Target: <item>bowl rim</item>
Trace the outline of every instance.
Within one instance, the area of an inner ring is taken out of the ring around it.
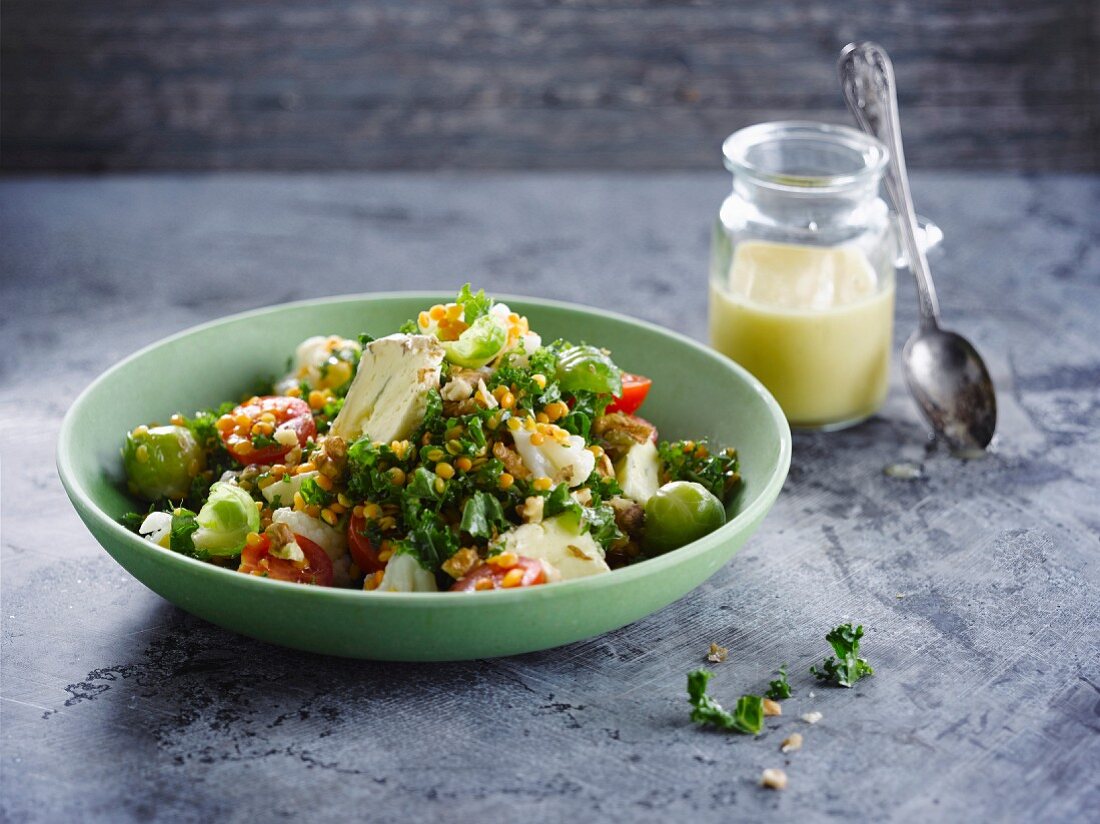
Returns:
[[[218,326],[287,309],[311,308],[354,301],[422,300],[426,303],[449,299],[451,293],[424,291],[384,291],[347,294],[279,303],[227,315],[195,325],[155,341],[133,352],[101,373],[74,399],[63,419],[57,440],[56,467],[63,486],[77,513],[140,550],[156,553],[159,561],[199,575],[213,575],[227,585],[283,588],[290,597],[341,600],[364,607],[381,604],[415,609],[428,604],[475,607],[486,604],[485,597],[500,605],[519,598],[525,601],[556,597],[555,593],[593,591],[643,578],[703,554],[736,533],[741,525],[763,516],[780,492],[789,471],[792,448],[791,429],[777,401],[749,371],[737,363],[685,335],[652,322],[595,307],[558,300],[507,294],[494,295],[499,302],[512,302],[602,317],[643,328],[674,340],[737,374],[764,404],[779,434],[779,454],[770,476],[755,499],[720,528],[676,550],[602,575],[595,575],[531,588],[485,591],[476,599],[463,592],[374,592],[334,587],[314,587],[245,575],[177,553],[163,551],[124,527],[100,508],[80,480],[70,459],[81,407],[111,376],[158,348]]]

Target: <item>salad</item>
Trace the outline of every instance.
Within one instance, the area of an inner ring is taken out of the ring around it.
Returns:
[[[239,400],[189,415],[175,413],[166,425],[144,424],[127,433],[121,452],[129,492],[148,506],[121,521],[156,546],[247,574],[306,584],[391,592],[478,591],[535,586],[598,574],[682,547],[724,524],[726,506],[740,485],[736,451],[712,447],[706,440],[661,442],[655,425],[639,415],[652,381],[621,369],[608,351],[586,343],[542,340],[523,317],[466,284],[453,302],[427,307],[392,335],[351,340],[336,335],[311,337],[299,344],[284,376]]]

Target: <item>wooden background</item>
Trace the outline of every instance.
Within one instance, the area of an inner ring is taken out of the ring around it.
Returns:
[[[2,25],[2,168],[19,169],[624,168],[716,168],[721,138],[742,124],[788,116],[845,121],[832,65],[842,44],[858,37],[879,39],[894,55],[902,91],[904,124],[912,165],[927,167],[1100,170],[1100,3],[1095,0],[761,0],[750,2],[461,0],[5,0]]]

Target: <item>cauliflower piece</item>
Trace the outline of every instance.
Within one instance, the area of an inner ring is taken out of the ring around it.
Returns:
[[[261,493],[268,503],[277,508],[292,505],[295,492],[299,491],[303,483],[307,478],[316,477],[319,473],[315,471],[293,475],[285,475],[279,480],[263,488]]]
[[[414,557],[406,552],[394,556],[390,559],[385,568],[382,579],[376,591],[385,592],[438,592],[435,576],[430,572],[424,569]]]
[[[301,342],[296,349],[295,364],[291,371],[275,384],[276,394],[284,394],[304,380],[314,389],[335,389],[345,384],[352,378],[355,366],[361,354],[361,345],[356,341],[334,335],[330,336],[313,336]]]
[[[583,438],[576,435],[569,436],[565,443],[560,443],[553,438],[548,437],[540,444],[536,446],[531,443],[531,437],[534,433],[524,427],[512,432],[516,448],[524,464],[534,477],[548,477],[555,483],[564,482],[571,488],[581,485],[588,479],[595,466],[595,455],[587,449]]]
[[[172,519],[171,512],[150,512],[140,526],[138,532],[142,537],[163,548],[170,548],[170,539]]]

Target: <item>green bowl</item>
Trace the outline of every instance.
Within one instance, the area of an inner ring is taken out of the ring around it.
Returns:
[[[759,525],[777,497],[787,473],[791,454],[790,430],[777,403],[756,379],[736,364],[679,334],[608,312],[542,300],[504,298],[548,341],[559,337],[596,343],[610,349],[622,368],[648,375],[655,381],[643,412],[668,439],[708,436],[718,445],[738,447],[744,484],[724,527],[681,549],[608,574],[527,589],[464,593],[384,593],[309,587],[243,575],[158,548],[122,527],[115,519],[136,507],[124,492],[119,447],[128,428],[240,396],[259,376],[280,374],[298,342],[313,334],[388,334],[422,308],[446,299],[441,295],[400,293],[363,295],[294,303],[232,316],[187,330],[137,352],[103,374],[75,400],[62,423],[56,459],[61,480],[81,519],[110,555],[142,583],[180,608],[226,628],[271,643],[325,654],[387,660],[432,661],[492,657],[546,649],[603,633],[642,618],[690,592],[725,564]]]

